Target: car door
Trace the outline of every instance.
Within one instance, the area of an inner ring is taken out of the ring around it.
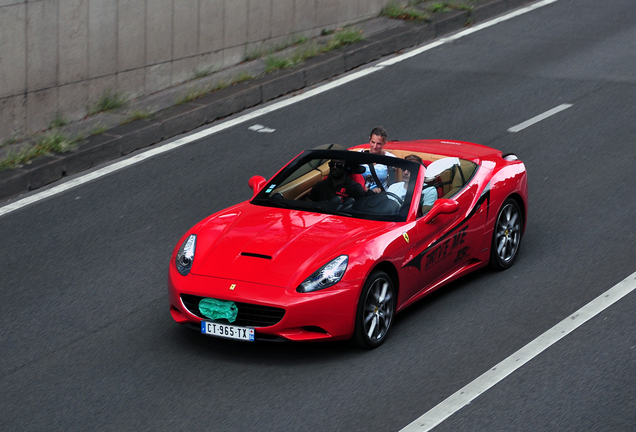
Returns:
[[[469,259],[477,253],[477,249],[481,243],[485,218],[485,214],[481,205],[473,211],[472,206],[475,200],[475,194],[477,189],[476,185],[463,191],[451,199],[457,203],[457,211],[450,214],[441,214],[429,221],[423,216],[418,223],[418,228],[422,230],[423,236],[434,239],[423,251],[421,270],[421,285],[425,287],[430,285],[452,273],[459,267],[463,266]]]
[[[477,187],[473,185],[463,190],[450,199],[438,199],[429,212],[418,219],[414,228],[415,234],[415,239],[407,255],[407,265],[415,267],[419,270],[419,282],[407,298],[417,295],[437,285],[461,267],[477,253],[482,240],[485,217],[485,211],[481,205],[473,209]]]

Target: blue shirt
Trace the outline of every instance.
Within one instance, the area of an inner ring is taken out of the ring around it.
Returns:
[[[422,206],[432,206],[437,198],[438,198],[437,188],[436,188],[432,186],[427,187],[425,186],[422,192]]]
[[[374,169],[380,182],[385,190],[389,189],[388,188],[388,166],[381,164],[375,164]],[[370,169],[368,165],[364,165],[365,169],[363,176],[365,180],[365,186],[369,189],[373,189],[378,187],[373,177]],[[385,152],[385,156],[395,157],[396,156],[389,152]]]

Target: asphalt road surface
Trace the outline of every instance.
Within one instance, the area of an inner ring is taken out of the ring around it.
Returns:
[[[399,431],[476,378],[636,271],[636,195],[633,188],[636,165],[636,14],[632,0],[562,0],[427,51],[375,73],[38,202],[0,217],[1,307],[0,429],[9,431],[172,430],[246,431]],[[207,337],[174,324],[168,310],[166,283],[169,255],[180,236],[193,224],[213,212],[250,197],[247,181],[254,174],[268,176],[301,150],[332,141],[351,146],[363,142],[374,125],[387,127],[391,139],[446,138],[477,142],[519,155],[529,172],[529,219],[518,262],[507,272],[479,271],[442,289],[400,314],[385,345],[373,351],[362,351],[346,343],[240,343]],[[636,295],[631,293],[549,348],[440,424],[435,431],[635,431],[636,427]],[[564,104],[572,105],[515,133],[508,130]],[[276,131],[261,134],[247,128],[257,123]]]

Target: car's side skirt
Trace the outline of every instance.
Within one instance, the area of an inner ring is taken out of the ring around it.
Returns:
[[[396,312],[399,312],[432,292],[445,285],[467,274],[487,265],[488,261],[477,260],[473,259],[473,260],[468,261],[462,266],[451,271],[452,272],[447,273],[425,288],[417,293],[401,305],[399,307]]]

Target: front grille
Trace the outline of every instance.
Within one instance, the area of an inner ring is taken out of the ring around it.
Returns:
[[[236,320],[230,324],[239,326],[258,327],[268,327],[277,324],[283,317],[285,313],[284,309],[246,303],[238,302],[234,302],[238,308],[238,312]],[[199,303],[204,297],[186,294],[181,294],[181,300],[190,313],[203,319],[213,321],[201,314],[199,308]],[[216,322],[230,322],[225,319],[213,320]]]

